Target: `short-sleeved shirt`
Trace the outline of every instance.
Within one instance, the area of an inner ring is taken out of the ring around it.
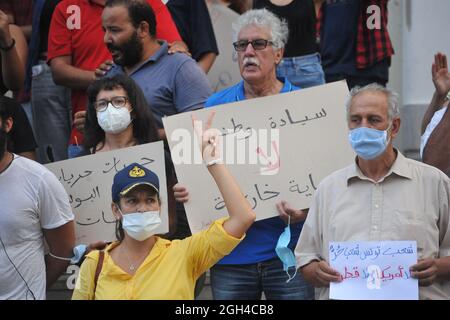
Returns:
[[[251,264],[269,260],[276,257],[275,248],[279,237],[286,227],[284,221],[277,216],[272,218],[257,221],[248,229],[246,237],[231,253],[220,260],[218,264]],[[207,101],[205,107],[211,107],[232,102],[241,101],[246,99],[244,89],[244,82],[242,81],[231,87],[218,92],[211,96]],[[303,223],[291,224],[291,239],[289,245],[290,249],[294,249],[301,231]],[[284,84],[280,92],[283,93],[298,90],[299,88],[293,85],[286,78],[278,78]]]
[[[93,71],[102,63],[106,60],[112,60],[111,55],[103,41],[104,33],[102,29],[102,24],[101,17],[104,6],[100,5],[89,0],[63,0],[56,7],[53,14],[49,32],[48,45],[48,53],[47,58],[48,62],[55,57],[64,56],[72,56],[72,66],[84,70]],[[157,22],[156,37],[170,41],[181,40],[178,32],[167,9],[160,0],[147,0],[154,10]],[[72,114],[85,110],[88,102],[85,90],[72,90]],[[81,144],[82,138],[82,134],[73,127],[70,140],[70,144]],[[76,15],[75,6],[79,7],[79,25],[76,24]]]
[[[163,128],[162,121],[162,117],[198,109],[203,108],[206,100],[211,94],[212,90],[205,74],[195,61],[185,54],[181,53],[168,54],[168,46],[166,42],[160,42],[161,46],[158,51],[128,75],[137,83],[142,90],[149,105],[155,117],[156,122],[159,128]],[[117,74],[126,74],[125,70],[120,66],[114,64],[106,76],[111,77]]]
[[[13,299],[28,299],[32,300],[34,295],[36,299],[45,299],[46,281],[46,272],[44,258],[44,252],[43,229],[55,229],[74,219],[68,197],[63,187],[54,174],[38,163],[20,156],[14,155],[14,159],[8,168],[0,173],[0,237],[3,243],[0,247],[0,300]],[[27,284],[32,293],[27,289]]]
[[[298,267],[304,266],[314,260],[322,260],[329,261],[328,247],[329,241],[388,241],[413,240],[417,241],[418,259],[446,257],[450,255],[449,207],[450,199],[450,179],[436,168],[407,158],[397,151],[397,157],[389,171],[380,181],[375,182],[364,175],[356,163],[335,172],[324,179],[319,185],[295,251]],[[419,287],[419,299],[450,299],[450,282],[437,280],[430,287]],[[329,288],[318,288],[320,299],[329,299]]]
[[[213,27],[209,13],[205,1],[191,0],[171,0],[166,4],[182,37],[188,46],[193,58],[198,61],[203,54],[214,52],[212,53],[219,54],[218,50]]]
[[[106,250],[102,270],[98,279],[95,299],[102,300],[106,299],[111,300],[125,299],[130,300],[177,300],[194,299],[194,293],[195,283],[199,276],[213,265],[222,257],[227,254],[242,240],[230,236],[223,228],[224,218],[216,221],[207,229],[182,240],[169,241],[158,237],[156,242],[149,254],[134,275],[130,275],[115,264],[109,252],[120,243],[113,243]],[[97,266],[99,253],[96,251],[89,254],[81,267],[76,286],[72,299],[93,299],[94,277]]]

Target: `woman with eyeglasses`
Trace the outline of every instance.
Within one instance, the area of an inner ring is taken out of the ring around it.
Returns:
[[[82,156],[124,148],[159,141],[159,138],[155,121],[151,110],[146,101],[144,94],[137,84],[130,78],[124,75],[117,75],[110,78],[103,78],[94,82],[87,88],[88,103],[83,144],[83,149],[78,156]],[[176,232],[176,213],[174,197],[172,192],[168,192],[169,228],[169,236]],[[170,191],[176,182],[175,173],[169,152],[165,152],[166,180]]]

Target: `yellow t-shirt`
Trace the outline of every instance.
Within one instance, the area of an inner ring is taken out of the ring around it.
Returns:
[[[182,240],[169,241],[158,237],[154,247],[134,275],[130,275],[115,264],[109,253],[109,251],[120,243],[114,242],[106,248],[102,270],[98,279],[95,295],[95,300],[157,300],[162,299],[169,300],[194,299],[194,293],[195,283],[198,277],[224,256],[230,253],[239,243],[244,238],[238,239],[227,234],[223,227],[224,218],[216,221],[207,229]],[[94,296],[94,278],[99,255],[99,251],[94,251],[88,254],[81,267],[72,299],[77,300],[92,300]]]

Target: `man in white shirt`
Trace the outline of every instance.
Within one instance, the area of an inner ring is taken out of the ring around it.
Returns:
[[[422,121],[422,133],[420,149],[420,155],[424,162],[436,167],[445,173],[450,177],[450,112],[447,112],[449,103],[450,93],[450,74],[448,70],[447,56],[438,52],[435,56],[435,60],[432,66],[432,77],[435,88],[435,92],[429,106],[426,111]]]
[[[39,163],[6,151],[7,135],[13,125],[13,120],[4,105],[0,103],[0,300],[13,299],[24,299],[28,300],[45,299],[46,287],[50,286],[65,270],[73,254],[72,250],[75,242],[73,216],[68,197],[63,187],[54,175]],[[49,248],[49,255],[44,255],[44,238]]]
[[[316,286],[320,299],[329,299],[329,282],[340,282],[343,278],[338,272],[330,267],[328,250],[330,241],[393,241],[408,240],[417,242],[418,262],[410,267],[411,276],[419,280],[419,299],[450,299],[450,227],[449,223],[450,181],[448,177],[436,168],[404,157],[398,150],[394,149],[392,142],[399,132],[400,124],[399,110],[396,95],[389,90],[374,83],[363,88],[356,88],[351,91],[351,97],[347,106],[347,116],[349,131],[349,141],[357,155],[355,163],[328,176],[319,185],[295,250],[298,265],[305,279]]]

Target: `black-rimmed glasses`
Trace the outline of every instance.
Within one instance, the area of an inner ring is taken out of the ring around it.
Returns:
[[[110,103],[116,108],[120,108],[125,107],[126,103],[128,100],[128,98],[124,96],[116,96],[109,100],[105,99],[101,99],[94,102],[94,106],[97,112],[101,112],[107,109],[109,103]]]
[[[240,40],[233,43],[233,45],[236,51],[245,51],[249,43],[250,44],[251,44],[254,50],[263,50],[268,46],[266,45],[271,45],[275,44],[272,41],[263,39],[256,39],[254,40]]]

